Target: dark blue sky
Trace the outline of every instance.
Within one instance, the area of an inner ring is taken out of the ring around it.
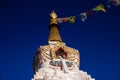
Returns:
[[[32,66],[33,56],[34,56],[37,49],[40,45],[46,45],[48,37],[49,32],[48,28],[49,24],[49,13],[54,9],[58,15],[58,17],[75,16],[92,8],[104,1],[105,0],[1,0],[0,3],[0,80],[30,80],[33,76]],[[116,7],[112,6],[111,8],[107,8],[107,13],[105,13],[99,12],[87,17],[89,18],[84,22],[82,22],[80,18],[77,18],[76,22],[72,24],[68,23],[64,23],[60,24],[60,31],[62,38],[63,42],[65,42],[67,46],[75,48],[79,50],[81,54],[81,69],[88,72],[90,74],[97,80],[120,80],[119,74],[120,70],[120,16],[120,6]]]

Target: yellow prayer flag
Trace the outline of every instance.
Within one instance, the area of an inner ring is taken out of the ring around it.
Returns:
[[[94,11],[101,11],[106,12],[106,11],[103,4],[101,4],[92,9]]]

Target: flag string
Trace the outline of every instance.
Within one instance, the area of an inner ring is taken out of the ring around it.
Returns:
[[[110,5],[119,6],[120,4],[120,0],[108,0],[106,1],[102,3],[101,3],[93,8],[88,10],[88,11],[80,13],[78,16],[73,16],[60,18],[57,18],[58,23],[69,22],[70,23],[74,23],[76,18],[76,17],[80,17],[83,22],[87,19],[88,15],[92,15],[94,13],[102,11],[102,12],[106,13],[106,9],[104,8],[109,8],[112,6]]]

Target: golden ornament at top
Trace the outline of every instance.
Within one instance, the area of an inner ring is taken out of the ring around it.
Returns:
[[[50,13],[51,18],[53,18],[53,19],[57,18],[57,15],[54,10]]]

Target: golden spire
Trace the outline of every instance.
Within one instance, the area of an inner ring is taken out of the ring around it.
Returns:
[[[60,36],[58,23],[57,19],[57,15],[53,10],[50,14],[51,20],[50,18],[50,23],[49,27],[50,31],[48,39],[48,41],[57,41],[61,42],[62,41]]]

